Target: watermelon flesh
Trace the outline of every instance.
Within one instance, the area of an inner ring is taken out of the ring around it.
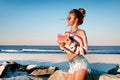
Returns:
[[[66,42],[67,38],[68,40],[69,34],[58,34],[57,37],[59,42]]]

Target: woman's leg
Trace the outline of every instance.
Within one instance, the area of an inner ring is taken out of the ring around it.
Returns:
[[[88,71],[84,69],[79,70],[75,71],[73,76],[73,80],[85,80],[86,74],[87,76]]]
[[[73,74],[68,73],[66,78],[68,78],[65,80],[73,80]]]

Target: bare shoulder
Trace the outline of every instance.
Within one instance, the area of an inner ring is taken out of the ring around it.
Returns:
[[[86,36],[86,34],[85,30],[81,29],[79,29],[78,32],[78,34],[82,36]]]

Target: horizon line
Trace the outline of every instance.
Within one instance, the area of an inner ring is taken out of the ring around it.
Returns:
[[[57,44],[55,45],[45,45],[47,44],[43,45],[30,45],[26,44],[28,45],[16,44],[7,44],[9,45],[6,44],[2,45],[4,44],[0,45],[1,46],[59,46]],[[120,45],[87,45],[90,46],[120,46]]]

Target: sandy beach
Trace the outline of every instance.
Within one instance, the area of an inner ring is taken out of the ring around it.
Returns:
[[[64,62],[68,61],[67,56],[64,54],[0,54],[0,60],[4,61],[5,59],[5,61],[9,60],[7,61],[12,60],[30,60],[44,62],[54,62],[55,63],[60,62]],[[103,63],[107,63],[120,64],[120,55],[116,54],[89,54],[85,55],[85,56],[90,63],[97,63],[95,62]]]

